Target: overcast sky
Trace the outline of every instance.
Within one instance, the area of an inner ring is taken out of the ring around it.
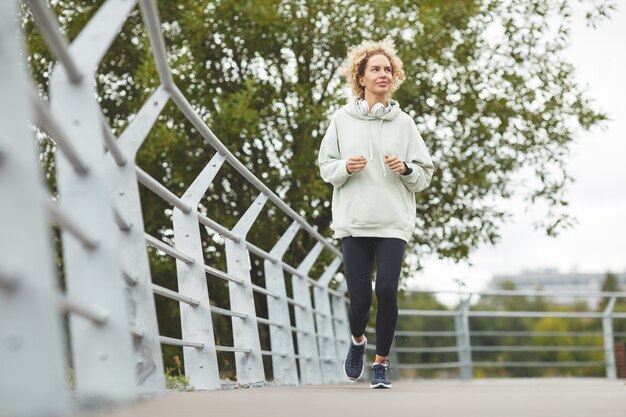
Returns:
[[[626,6],[622,3],[617,11],[597,28],[587,27],[581,18],[573,28],[571,45],[564,55],[577,69],[577,79],[588,91],[588,96],[594,99],[595,108],[608,113],[610,119],[605,130],[596,129],[590,133],[580,132],[572,149],[572,157],[568,164],[570,173],[577,180],[569,189],[570,213],[577,218],[579,224],[555,238],[546,237],[545,232],[535,229],[532,224],[538,220],[539,213],[523,212],[524,202],[514,203],[521,209],[515,210],[514,220],[502,228],[500,241],[496,246],[479,248],[470,258],[471,266],[466,263],[457,265],[452,262],[427,259],[424,270],[410,280],[410,286],[433,289],[458,289],[457,280],[465,282],[466,288],[474,290],[485,288],[493,275],[514,274],[524,271],[554,268],[562,272],[626,272],[626,46]]]

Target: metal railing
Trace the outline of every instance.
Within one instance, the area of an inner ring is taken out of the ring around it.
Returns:
[[[616,337],[626,338],[626,332],[614,332],[612,323],[617,319],[626,319],[626,313],[614,311],[616,301],[621,298],[626,298],[626,292],[594,292],[552,291],[522,291],[490,290],[470,292],[448,291],[415,291],[411,292],[458,294],[462,300],[456,310],[399,310],[399,328],[402,328],[401,320],[410,316],[431,317],[447,317],[454,320],[453,330],[428,331],[416,329],[396,331],[396,338],[410,339],[416,337],[430,338],[430,340],[455,338],[456,342],[453,346],[427,346],[395,345],[393,349],[395,355],[415,353],[456,353],[456,361],[413,363],[405,359],[397,362],[396,367],[402,369],[458,369],[461,379],[471,379],[474,375],[474,368],[496,368],[603,367],[607,378],[612,379],[617,377],[614,346]],[[506,311],[474,310],[471,301],[483,296],[508,297],[576,297],[587,298],[594,297],[608,300],[603,312],[583,311]],[[538,319],[549,318],[595,320],[601,323],[602,331],[522,331],[515,329],[499,330],[471,330],[471,319],[478,318],[504,319],[509,318],[533,318]],[[473,359],[473,354],[481,352],[497,353],[514,352],[599,352],[603,353],[603,361],[507,361],[499,359],[478,361]],[[529,345],[525,339],[542,336],[558,337],[594,337],[602,339],[602,345],[568,345],[564,344],[548,345]],[[471,341],[481,337],[497,338],[506,336],[516,336],[518,341],[514,346],[492,345],[477,345]]]
[[[50,76],[49,107],[38,98],[25,75],[23,36],[18,36],[16,4],[0,1],[0,23],[6,36],[0,37],[0,89],[2,93],[0,113],[0,193],[2,197],[0,257],[0,415],[66,414],[76,406],[67,383],[67,367],[71,365],[75,378],[75,396],[80,403],[99,401],[118,402],[136,399],[139,395],[165,392],[161,344],[183,346],[186,379],[194,389],[220,388],[217,352],[234,352],[237,381],[242,384],[265,382],[264,356],[270,356],[274,382],[281,384],[317,384],[342,382],[340,360],[349,340],[344,282],[336,291],[329,287],[341,264],[341,253],[254,175],[221,142],[199,116],[172,79],[155,1],[107,0],[70,45],[59,29],[56,18],[43,1],[31,0],[26,3],[51,52],[58,60]],[[138,4],[147,30],[161,83],[118,139],[114,137],[99,106],[95,86],[96,68],[131,12]],[[135,164],[137,153],[167,102],[171,100],[216,152],[180,198]],[[259,194],[231,230],[198,211],[198,204],[224,164],[230,164]],[[173,245],[144,232],[139,183],[172,206]],[[246,236],[268,201],[293,220],[269,251],[248,242]],[[58,197],[54,201],[44,194],[30,124],[34,124],[56,142],[56,178]],[[159,334],[154,295],[180,302],[182,339]],[[177,292],[153,283],[150,273],[147,245],[176,261]],[[203,226],[224,237],[227,271],[205,264],[200,232]],[[299,231],[307,233],[317,242],[298,266],[291,266],[282,259]],[[61,229],[65,291],[60,291],[53,265],[54,253],[47,221],[53,221]],[[228,282],[230,309],[212,306],[206,280],[216,278]],[[211,316],[222,315],[231,320],[233,346],[217,345]],[[265,288],[251,282],[250,253],[263,259]],[[330,251],[334,257],[318,280],[308,276],[323,250]],[[253,293],[266,296],[268,318],[257,316]],[[262,350],[258,326],[268,326],[271,350]],[[69,332],[63,331],[62,314],[68,314]],[[291,277],[291,296],[287,295],[286,277]]]

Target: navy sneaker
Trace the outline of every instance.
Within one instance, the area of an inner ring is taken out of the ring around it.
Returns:
[[[351,380],[356,380],[361,377],[364,369],[363,357],[364,355],[367,343],[367,339],[365,339],[363,344],[357,345],[354,342],[351,337],[350,345],[346,359],[344,363],[344,374]]]
[[[375,389],[388,389],[392,388],[392,384],[387,377],[387,373],[389,369],[390,365],[389,361],[385,361],[381,363],[374,363],[372,367],[372,377],[371,381],[370,388]]]

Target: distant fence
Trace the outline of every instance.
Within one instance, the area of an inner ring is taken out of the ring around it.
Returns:
[[[626,319],[626,313],[614,311],[616,301],[621,298],[626,298],[626,292],[594,292],[552,291],[526,291],[487,290],[472,292],[446,291],[461,295],[463,300],[457,310],[399,310],[399,326],[403,319],[413,316],[430,317],[445,317],[454,320],[454,331],[397,330],[396,341],[400,338],[409,340],[400,346],[396,343],[393,349],[396,355],[415,353],[452,353],[457,356],[457,361],[419,363],[397,360],[396,368],[421,370],[430,369],[457,369],[462,380],[474,378],[474,368],[566,368],[602,367],[607,378],[612,379],[617,377],[616,357],[620,358],[623,353],[615,352],[616,338],[626,339],[626,332],[615,332],[613,326],[615,320]],[[597,297],[608,301],[603,312],[581,311],[488,311],[472,309],[472,301],[484,296],[505,297]],[[470,323],[470,318],[492,318],[495,324],[498,319],[513,318],[537,318],[582,319],[601,322],[602,331],[529,331],[512,328],[503,330],[472,330]],[[603,361],[536,361],[473,360],[473,353],[534,352],[551,352],[603,352]],[[532,344],[528,341],[535,337],[549,337],[557,339],[567,337],[586,337],[592,339],[601,338],[601,344],[566,344],[557,342],[550,346]],[[433,347],[425,346],[415,346],[409,341],[416,337],[449,340],[454,337],[454,345]],[[515,345],[481,345],[471,341],[480,337],[513,337],[517,339]],[[432,293],[447,293],[444,291],[432,291]],[[623,343],[616,343],[623,350]]]
[[[196,389],[212,389],[220,386],[217,352],[234,352],[237,381],[243,384],[265,382],[263,356],[270,356],[274,381],[283,384],[316,384],[341,382],[341,353],[345,352],[349,338],[345,300],[345,283],[335,291],[328,286],[342,263],[341,253],[235,158],[202,120],[173,81],[154,1],[107,0],[70,45],[61,33],[56,20],[44,1],[30,0],[27,5],[57,61],[50,78],[49,107],[40,100],[26,74],[24,45],[16,23],[18,16],[14,1],[0,1],[0,101],[0,199],[0,416],[66,413],[74,408],[67,382],[69,365],[75,375],[75,395],[79,402],[132,400],[143,394],[165,392],[165,380],[160,344],[183,346],[186,381]],[[101,112],[95,88],[96,68],[137,2],[148,32],[161,83],[120,137],[115,139]],[[135,156],[167,101],[171,100],[216,152],[181,198],[174,194],[135,164]],[[197,206],[225,162],[233,166],[259,193],[231,231],[197,210]],[[174,247],[144,232],[138,182],[173,206]],[[268,252],[247,241],[245,237],[268,201],[293,220]],[[34,124],[56,141],[56,177],[58,202],[45,195],[30,125]],[[176,292],[152,283],[145,243],[176,259],[178,288]],[[159,334],[153,294],[180,302],[182,339]],[[206,227],[224,237],[227,272],[205,264],[199,227]],[[296,234],[302,230],[318,241],[298,266],[291,266],[282,260]],[[60,291],[55,272],[48,220],[56,223],[62,232],[62,251],[66,292]],[[224,280],[229,286],[230,310],[212,306],[207,288],[207,278]],[[231,318],[233,347],[216,345],[211,315],[223,315]],[[263,258],[266,288],[252,284],[250,274],[250,253]],[[307,275],[324,249],[335,257],[318,280]],[[267,297],[268,318],[256,316],[253,292]],[[271,350],[261,350],[258,326],[269,326]],[[63,313],[69,314],[69,335],[64,332],[61,318]],[[291,276],[290,297],[286,289],[285,274]],[[68,337],[71,353],[64,352]]]

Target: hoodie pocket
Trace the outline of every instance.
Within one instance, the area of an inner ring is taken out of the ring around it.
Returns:
[[[403,227],[409,223],[410,217],[409,207],[405,190],[391,185],[362,185],[355,187],[344,187],[344,194],[346,211],[344,217],[349,225],[366,227],[397,226]]]

